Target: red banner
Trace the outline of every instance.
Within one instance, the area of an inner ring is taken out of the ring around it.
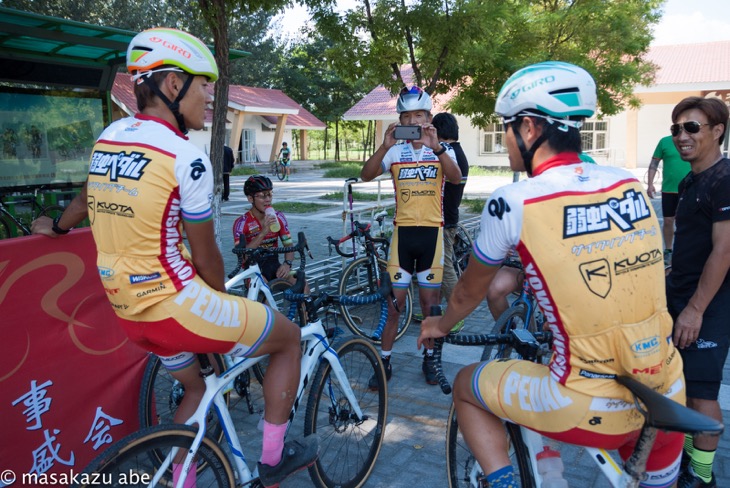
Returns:
[[[54,240],[41,236],[22,237],[0,241],[0,400],[0,419],[4,420],[0,433],[0,486],[46,484],[53,479],[62,481],[61,473],[79,472],[98,454],[125,435],[139,429],[137,407],[141,377],[144,369],[146,354],[130,342],[117,323],[98,276],[94,243],[89,229],[80,229]]]

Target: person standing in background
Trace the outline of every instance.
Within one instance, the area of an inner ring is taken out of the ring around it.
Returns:
[[[436,114],[431,122],[436,127],[439,140],[449,145],[453,150],[462,175],[460,183],[456,184],[446,181],[444,188],[443,204],[444,222],[444,268],[441,289],[441,296],[447,303],[458,280],[452,259],[454,243],[459,219],[459,210],[469,170],[469,163],[461,145],[458,141],[459,137],[459,129],[457,120],[452,114],[444,112]]]
[[[223,188],[222,201],[229,201],[230,191],[230,175],[233,169],[234,165],[234,157],[232,149],[228,146],[224,146],[223,173]]]
[[[660,161],[664,161],[664,170],[662,179],[661,198],[662,204],[664,249],[665,263],[670,264],[673,245],[675,216],[679,199],[678,194],[678,186],[683,177],[690,172],[690,164],[682,159],[674,144],[671,136],[666,136],[661,139],[656,147],[649,166],[647,192],[650,198],[654,198],[656,193],[653,183]]]
[[[667,306],[674,321],[673,341],[680,351],[687,388],[687,406],[722,422],[723,416],[718,399],[724,368],[730,345],[730,333],[727,326],[730,321],[730,267],[730,159],[723,157],[722,146],[725,137],[729,115],[727,105],[718,99],[695,97],[687,97],[673,108],[671,132],[673,141],[682,159],[689,163],[691,170],[679,184],[679,197],[676,212],[676,231],[671,271],[666,280]],[[686,435],[681,470],[677,487],[682,488],[711,488],[719,486],[713,473],[714,459],[720,437],[707,435]]]

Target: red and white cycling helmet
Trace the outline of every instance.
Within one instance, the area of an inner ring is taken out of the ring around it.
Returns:
[[[413,86],[409,89],[404,87],[398,96],[396,110],[398,114],[405,112],[423,110],[429,112],[432,110],[432,100],[428,93],[419,87]]]
[[[127,70],[134,75],[135,80],[140,77],[161,70],[175,70],[174,66],[189,74],[206,76],[211,81],[216,81],[220,75],[213,55],[207,46],[199,39],[192,35],[180,30],[169,28],[153,28],[141,32],[134,37],[127,48]]]

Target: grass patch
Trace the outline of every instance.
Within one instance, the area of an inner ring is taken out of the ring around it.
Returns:
[[[334,167],[326,170],[323,176],[326,178],[335,178],[342,179],[355,178],[359,178],[362,167],[362,165],[358,163],[342,163],[342,166],[338,167]]]
[[[466,207],[470,213],[481,214],[483,210],[486,203],[486,199],[477,199],[463,198],[461,204],[461,205]]]
[[[497,167],[491,167],[469,166],[469,176],[482,176],[505,177],[512,177],[513,173],[511,169],[507,168]]]
[[[326,208],[332,208],[331,206],[323,204],[313,203],[305,202],[307,203],[299,202],[275,202],[274,205],[275,208],[285,213],[312,213],[320,210]]]
[[[347,161],[326,161],[321,163],[316,164],[316,168],[321,169],[332,169],[345,167],[353,165],[353,162]]]
[[[377,193],[370,193],[358,192],[354,191],[353,194],[353,200],[358,201],[377,201]],[[320,197],[321,199],[335,201],[343,201],[344,192],[334,192],[332,193],[328,193]],[[381,201],[386,201],[394,198],[394,194],[381,194]]]
[[[246,176],[250,175],[259,174],[265,169],[263,168],[256,168],[249,166],[238,165],[234,167],[230,174],[233,176]]]

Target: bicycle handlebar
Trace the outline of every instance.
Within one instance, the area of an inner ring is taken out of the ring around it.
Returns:
[[[388,304],[387,300],[390,296],[392,292],[392,285],[390,277],[387,273],[383,275],[380,286],[377,292],[370,295],[359,296],[337,295],[332,295],[326,292],[317,294],[313,293],[307,294],[303,293],[306,280],[304,269],[299,269],[296,274],[297,280],[295,284],[284,291],[284,298],[289,301],[292,302],[290,308],[295,309],[297,303],[305,302],[307,309],[307,314],[311,322],[317,321],[317,311],[324,306],[333,304],[356,305],[370,304],[381,302],[381,314],[379,322],[379,326],[385,324],[388,314]]]
[[[304,268],[306,260],[305,251],[309,254],[310,258],[314,259],[309,249],[307,240],[303,231],[297,234],[298,240],[297,244],[293,246],[269,248],[246,248],[244,239],[231,251],[238,256],[238,261],[237,266],[232,272],[228,274],[228,278],[233,278],[242,268],[245,262],[249,260],[258,265],[265,257],[274,255],[290,253],[298,253],[300,258],[300,269]]]
[[[364,224],[354,220],[354,230],[346,236],[338,240],[336,240],[330,236],[327,236],[327,240],[330,246],[334,246],[337,253],[341,256],[346,258],[350,258],[354,257],[354,253],[346,253],[340,249],[340,245],[347,241],[356,237],[364,237],[367,242],[375,244],[379,244],[389,247],[389,242],[386,238],[372,237],[370,233],[370,224]]]
[[[434,364],[438,381],[443,394],[451,394],[451,386],[443,371],[442,358],[442,349],[444,343],[459,345],[484,346],[491,345],[510,345],[526,360],[534,360],[537,356],[537,352],[541,344],[550,344],[552,340],[552,333],[547,331],[532,333],[525,329],[511,329],[507,334],[465,334],[457,333],[448,335],[442,338],[435,339],[434,350]]]

